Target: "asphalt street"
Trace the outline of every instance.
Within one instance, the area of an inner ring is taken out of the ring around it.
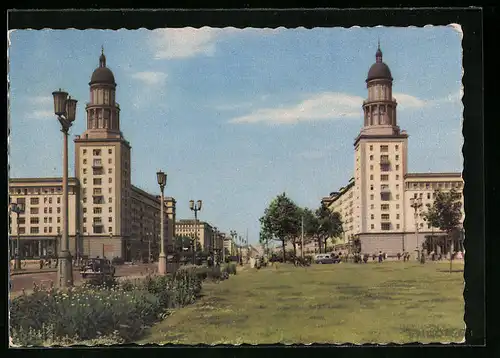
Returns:
[[[57,281],[57,272],[37,272],[39,273],[16,275],[10,276],[11,282],[11,292],[19,292],[24,289],[27,291],[33,289],[33,284],[48,286],[51,280],[55,285]],[[124,265],[116,266],[116,277],[135,276],[146,274],[148,270],[151,271],[157,269],[157,264],[139,264],[135,265]],[[82,284],[82,279],[80,274],[78,271],[74,271],[73,277],[75,285]]]

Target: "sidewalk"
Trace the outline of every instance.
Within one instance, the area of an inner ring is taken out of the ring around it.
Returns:
[[[15,271],[11,270],[9,274],[12,276],[20,275],[37,274],[44,273],[57,272],[57,268],[46,268],[42,269],[23,269],[20,271]],[[79,268],[74,267],[73,270],[75,271],[79,271]]]

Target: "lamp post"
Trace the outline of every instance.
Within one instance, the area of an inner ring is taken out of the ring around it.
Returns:
[[[16,244],[14,266],[14,270],[21,270],[20,243],[19,222],[19,215],[24,213],[25,208],[23,203],[11,203],[11,211],[15,213],[16,213],[16,223],[17,231]]]
[[[212,244],[213,257],[214,263],[218,257],[217,252],[217,247],[218,233],[218,229],[219,228],[215,227],[213,229],[213,246]]]
[[[164,248],[164,189],[166,185],[167,179],[167,174],[161,171],[157,171],[157,181],[160,187],[161,192],[160,207],[161,205],[160,214],[161,218],[160,219],[160,250],[158,266],[158,273],[161,275],[165,275],[167,271],[167,262],[165,253]]]
[[[243,265],[243,253],[242,248],[243,244],[244,240],[243,242],[243,238],[240,234],[239,239],[240,246],[239,244],[240,251],[239,249],[240,253],[240,265]]]
[[[80,234],[79,230],[76,230],[75,235],[75,246],[76,260],[77,266],[80,260]]]
[[[418,218],[419,214],[418,212],[419,210],[422,206],[422,200],[419,196],[419,198],[410,198],[411,204],[410,206],[414,209],[414,213],[415,227],[416,242],[417,260],[421,259],[420,258],[420,250],[418,242],[418,236],[419,232],[418,225]]]
[[[195,219],[195,238],[193,254],[193,264],[195,264],[195,259],[196,245],[198,241],[198,223],[197,212],[201,210],[202,206],[202,200],[197,200],[196,205],[194,201],[195,200],[190,200],[189,204],[190,210],[194,211]]]
[[[61,125],[61,130],[63,134],[63,172],[62,179],[63,195],[62,212],[63,216],[62,231],[62,236],[60,248],[60,252],[58,256],[58,281],[59,287],[67,287],[73,285],[73,274],[71,258],[71,254],[69,250],[68,217],[68,133],[71,126],[75,119],[76,113],[77,100],[73,99],[65,92],[60,89],[57,91],[53,92],[54,104],[54,112],[58,119]]]
[[[236,244],[236,240],[235,240],[237,236],[237,232],[234,230],[230,230],[231,242],[231,255],[234,255],[234,247]],[[236,251],[236,253],[238,257],[238,253]],[[239,262],[239,259],[238,260]]]

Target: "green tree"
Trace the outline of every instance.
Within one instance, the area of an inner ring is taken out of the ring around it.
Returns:
[[[318,224],[316,236],[320,244],[320,253],[321,251],[321,247],[322,245],[326,253],[327,242],[328,238],[335,238],[343,233],[342,223],[340,215],[338,212],[333,212],[326,206],[322,204],[316,211],[316,215],[318,222]]]
[[[425,216],[431,225],[438,228],[446,233],[446,237],[450,243],[450,273],[452,269],[453,251],[454,251],[453,244],[454,235],[458,234],[458,230],[461,224],[462,215],[461,208],[462,210],[461,194],[454,189],[452,189],[446,193],[439,190],[434,191],[436,196],[432,206],[428,210]]]
[[[312,210],[308,208],[302,209],[302,214],[304,226],[304,244],[308,243],[314,240],[318,240],[320,251],[321,253],[321,243],[318,234],[318,229],[320,225],[318,218]]]
[[[286,242],[289,241],[297,236],[298,229],[300,226],[300,217],[297,205],[284,193],[279,195],[271,201],[268,208],[265,209],[264,214],[260,219],[262,235],[268,239],[276,240],[281,242],[283,251],[283,261],[285,261],[285,250]]]

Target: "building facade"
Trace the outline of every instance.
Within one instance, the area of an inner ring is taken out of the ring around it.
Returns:
[[[118,257],[127,260],[138,259],[149,251],[151,238],[158,245],[160,234],[160,200],[158,196],[147,193],[131,184],[131,146],[120,130],[120,107],[116,100],[116,83],[113,73],[106,65],[106,56],[101,52],[98,66],[92,74],[89,86],[90,101],[86,104],[86,131],[75,138],[75,177],[70,187],[75,193],[72,200],[71,191],[69,204],[70,250],[72,255],[81,254],[92,257],[101,255],[110,258]],[[25,185],[28,194],[24,195],[25,200],[31,200],[30,188],[40,188],[42,183],[50,182],[54,186],[56,182],[62,183],[60,178],[35,178],[31,179],[12,179],[9,184],[18,196],[11,194],[12,200],[22,199],[17,192],[16,185]],[[171,245],[175,228],[175,200],[170,197],[165,200],[164,218],[165,222],[165,246]],[[75,232],[80,233],[80,245],[71,245],[71,238],[75,238]],[[21,235],[21,240],[30,240],[29,235]],[[57,210],[57,203],[53,200],[53,210]],[[11,219],[16,215],[12,212]],[[154,173],[150,176],[155,179]]]
[[[362,253],[387,252],[390,256],[402,251],[415,252],[421,248],[424,242],[428,243],[428,250],[445,253],[449,249],[444,242],[437,240],[425,240],[434,237],[438,237],[445,234],[425,223],[422,214],[433,204],[434,190],[438,189],[445,191],[455,188],[460,193],[464,187],[461,173],[408,173],[408,134],[399,128],[397,121],[397,101],[392,95],[393,80],[389,67],[382,60],[382,52],[379,47],[376,53],[376,61],[369,70],[366,82],[368,91],[368,98],[362,103],[364,123],[361,130],[354,142],[354,176],[346,186],[322,199],[322,203],[326,205],[333,211],[339,212],[342,219],[344,232],[337,242],[346,244],[356,237],[360,239]],[[415,210],[411,205],[411,198],[421,198],[424,204],[419,208],[415,219]],[[461,243],[457,241],[455,247],[461,249]],[[463,200],[462,196],[462,213],[463,217]]]
[[[214,249],[214,229],[209,223],[197,220],[197,222],[193,219],[181,219],[176,222],[175,227],[175,236],[181,236],[185,237],[196,238],[202,250],[207,251]]]

